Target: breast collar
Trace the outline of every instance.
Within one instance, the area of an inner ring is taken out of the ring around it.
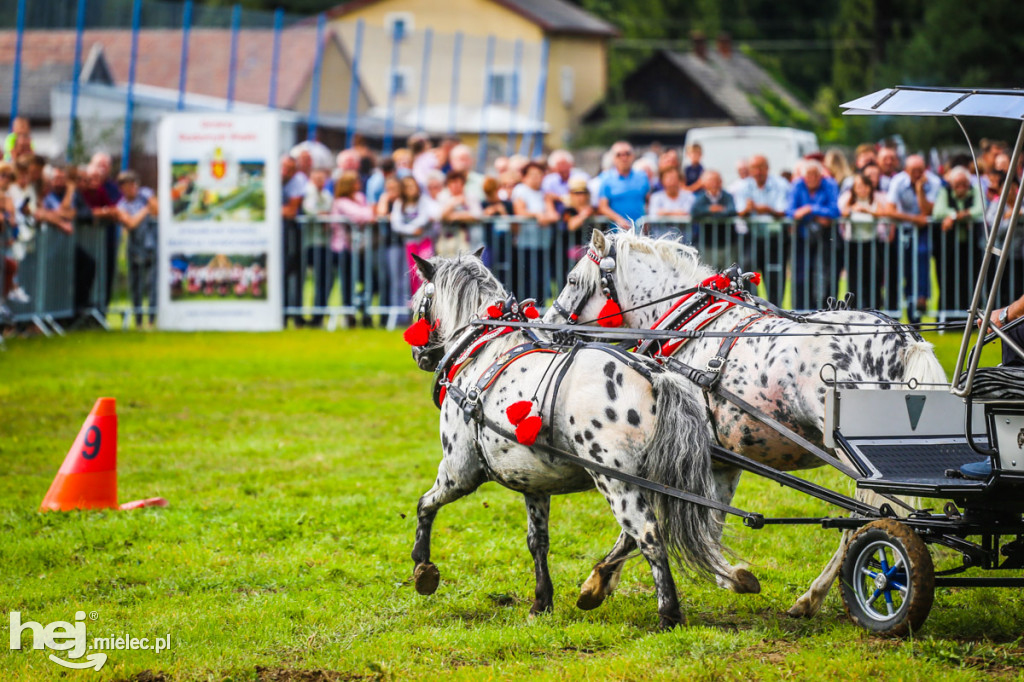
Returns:
[[[432,392],[435,405],[440,408],[447,394],[448,387],[460,373],[464,366],[469,363],[490,341],[517,331],[524,332],[530,340],[502,354],[482,375],[481,382],[487,377],[486,385],[478,389],[481,391],[489,386],[506,367],[530,351],[557,352],[542,343],[532,330],[505,326],[475,325],[467,329],[445,355],[434,372]],[[523,311],[534,304],[532,300],[527,300],[520,304],[510,295],[504,302],[489,307],[487,317],[496,321],[510,321],[525,322],[531,319]]]

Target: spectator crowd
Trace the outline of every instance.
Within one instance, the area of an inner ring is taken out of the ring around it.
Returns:
[[[118,252],[122,235],[126,235],[128,272],[133,308],[137,311],[148,309],[148,325],[154,324],[156,308],[157,201],[153,190],[140,184],[138,175],[130,169],[113,174],[111,156],[102,152],[94,154],[88,164],[78,167],[47,159],[34,151],[28,119],[16,118],[4,144],[4,157],[0,165],[0,244],[3,248],[0,318],[11,313],[7,306],[27,306],[38,292],[27,291],[18,270],[28,254],[36,252],[44,228],[69,236],[89,225],[90,236],[76,241],[73,252],[74,302],[64,323],[85,324],[105,314],[111,298]],[[142,313],[138,311],[135,322],[140,327],[147,323]]]
[[[697,245],[704,261],[721,268],[736,260],[746,269],[763,271],[769,300],[781,303],[788,281],[794,309],[816,309],[838,293],[844,271],[848,289],[864,297],[870,290],[879,309],[906,308],[912,322],[919,320],[931,296],[933,262],[940,279],[939,310],[965,307],[980,259],[983,213],[989,224],[997,224],[995,196],[1009,182],[1011,207],[1021,171],[1010,173],[1007,144],[986,140],[976,166],[970,156],[953,157],[943,168],[929,169],[922,155],[899,156],[894,147],[860,144],[849,159],[839,150],[810,154],[790,168],[774,169],[757,149],[737,165],[737,179],[725,186],[720,169],[704,167],[699,144],[680,151],[655,145],[639,155],[629,142],[616,142],[602,157],[601,170],[592,175],[577,166],[571,153],[560,148],[542,158],[498,157],[484,174],[475,169],[476,150],[452,136],[435,142],[418,133],[392,153],[379,157],[360,136],[328,166],[315,164],[311,145],[300,145],[281,159],[285,318],[297,326],[321,326],[337,280],[341,303],[360,314],[348,316],[347,324],[371,324],[370,301],[395,309],[403,308],[419,284],[411,256],[453,255],[487,245],[485,260],[519,297],[546,300],[561,286],[560,275],[581,256],[593,228],[627,229],[637,224],[654,236],[676,236]],[[81,169],[43,159],[33,151],[28,123],[18,118],[4,144],[5,160],[0,166],[0,225],[4,248],[2,297],[12,304],[26,303],[32,295],[19,279],[19,264],[43,222],[68,235],[85,222],[102,226],[104,259],[76,247],[76,313],[90,304],[107,309],[119,242],[126,234],[132,301],[141,325],[143,302],[155,308],[156,199],[132,171],[112,175],[110,157],[99,152]],[[311,276],[314,314],[302,317],[304,289]],[[99,302],[85,293],[100,288]]]

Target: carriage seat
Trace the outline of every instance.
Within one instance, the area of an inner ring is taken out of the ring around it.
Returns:
[[[1024,367],[1006,366],[978,368],[972,388],[971,398],[975,400],[992,401],[1024,401]],[[970,480],[987,480],[992,474],[993,465],[991,457],[982,460],[965,464],[958,469],[963,477]]]
[[[1000,366],[992,367],[978,368],[972,389],[971,397],[983,400],[1003,400],[1024,401],[1024,367],[1014,367]]]

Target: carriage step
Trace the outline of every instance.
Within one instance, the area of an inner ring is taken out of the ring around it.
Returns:
[[[948,470],[959,472],[964,465],[978,462],[981,458],[962,437],[926,438],[844,438],[839,434],[838,443],[864,475],[857,486],[879,492],[914,495],[929,497],[971,496],[984,493],[987,481],[947,475]]]

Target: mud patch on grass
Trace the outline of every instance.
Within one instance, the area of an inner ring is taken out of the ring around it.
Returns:
[[[256,670],[257,680],[261,682],[345,682],[359,680],[378,680],[383,679],[383,675],[379,673],[360,674],[318,669],[304,669],[270,668],[257,666]]]
[[[164,673],[159,671],[155,672],[151,670],[147,669],[127,678],[120,678],[114,682],[169,682],[170,678]]]

